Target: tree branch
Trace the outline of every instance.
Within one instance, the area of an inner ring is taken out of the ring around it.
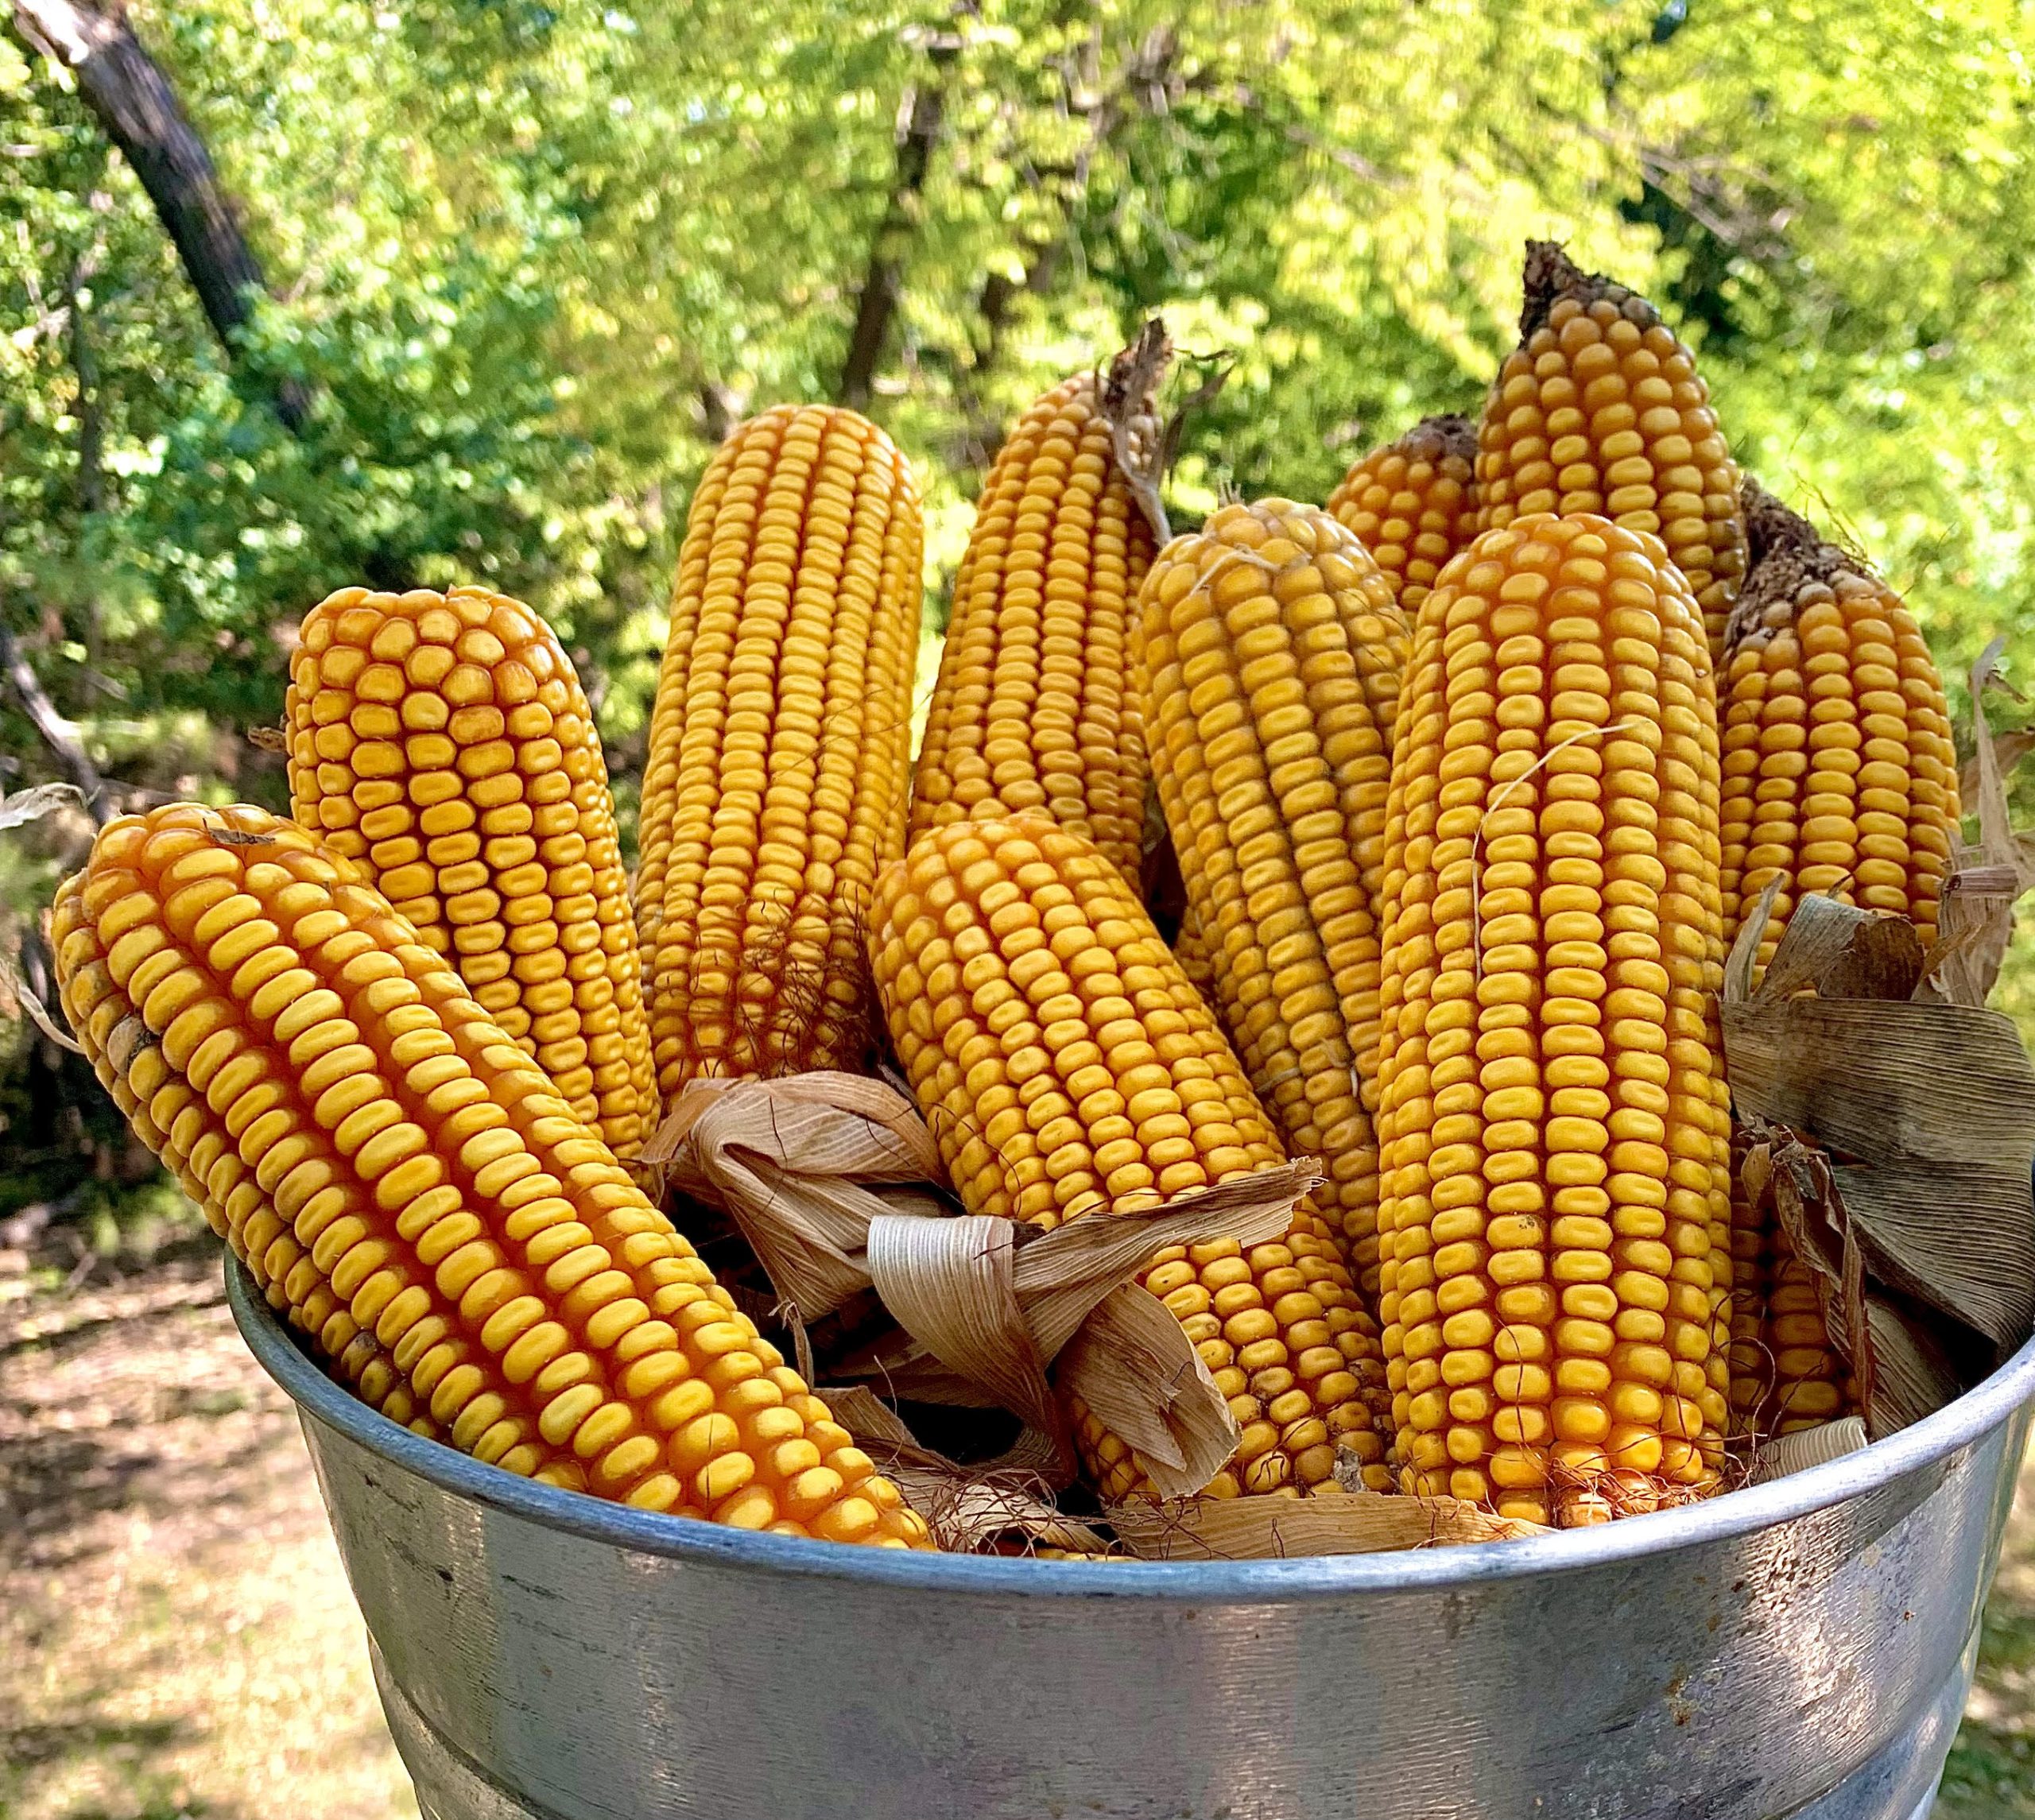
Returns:
[[[83,796],[96,824],[103,826],[118,812],[108,798],[105,784],[81,742],[78,727],[56,711],[15,638],[4,624],[0,624],[0,664],[41,739]]]
[[[74,75],[82,98],[140,179],[176,249],[209,323],[230,354],[252,314],[254,297],[265,289],[263,275],[204,145],[181,107],[167,75],[136,37],[122,11],[101,14],[73,0],[11,0],[13,30],[32,50],[60,64]],[[302,429],[308,401],[296,381],[280,385],[273,401],[277,414],[293,432]]]
[[[944,33],[932,38],[926,47],[933,75],[928,83],[908,85],[901,100],[896,145],[896,168],[884,213],[874,234],[837,393],[838,401],[857,410],[866,407],[900,296],[905,260],[917,225],[921,201],[932,152],[944,121],[946,75],[962,47],[959,35]]]

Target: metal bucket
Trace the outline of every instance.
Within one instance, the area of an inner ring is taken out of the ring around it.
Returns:
[[[306,1358],[237,1265],[227,1268],[233,1312],[254,1353],[297,1403],[357,1600],[390,1727],[432,1820],[1487,1820],[1586,1816],[1688,1820],[1921,1820],[1962,1712],[2035,1392],[2035,1342],[1955,1406],[1864,1452],[1704,1504],[1523,1542],[1368,1556],[1125,1566],[901,1555],[744,1533],[636,1512],[514,1478],[410,1434],[350,1399]]]

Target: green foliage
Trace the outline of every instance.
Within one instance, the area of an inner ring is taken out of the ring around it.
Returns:
[[[273,294],[231,355],[213,341],[145,196],[60,71],[0,39],[0,614],[111,773],[153,788],[281,800],[280,766],[240,736],[278,712],[285,654],[300,613],[335,586],[486,580],[533,600],[567,636],[623,772],[639,761],[669,571],[690,486],[727,416],[781,398],[833,396],[879,222],[902,212],[903,278],[871,407],[917,459],[929,504],[928,625],[939,626],[979,474],[1010,416],[1060,374],[1104,357],[1160,308],[1184,347],[1235,354],[1229,385],[1190,425],[1173,494],[1184,521],[1230,490],[1321,497],[1355,454],[1427,411],[1474,406],[1514,335],[1520,241],[1545,233],[1659,298],[1699,347],[1735,443],[1767,482],[1859,542],[1911,594],[1955,679],[1991,635],[2029,630],[2035,470],[2034,109],[2021,8],[1990,0],[1949,14],[1900,0],[1575,0],[1161,6],[1150,0],[703,1],[685,8],[538,0],[150,0],[132,9],[235,195]],[[896,196],[899,120],[936,91],[942,124],[920,192]],[[52,765],[10,696],[0,703],[0,783],[48,776]],[[285,379],[313,400],[300,436],[271,408]]]

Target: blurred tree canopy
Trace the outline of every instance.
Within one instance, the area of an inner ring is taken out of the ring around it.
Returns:
[[[1357,4],[1130,0],[696,0],[679,6],[580,0],[134,0],[125,15],[211,152],[267,285],[223,346],[137,176],[19,1],[0,42],[0,627],[101,769],[120,786],[281,803],[281,761],[244,738],[277,716],[295,622],[331,587],[484,580],[537,604],[580,662],[623,781],[640,758],[668,578],[692,481],[730,420],[781,398],[858,401],[918,463],[928,501],[928,625],[937,627],[980,474],[1009,418],[1038,389],[1107,354],[1158,309],[1184,348],[1235,354],[1227,388],[1190,426],[1173,494],[1189,517],[1227,489],[1320,498],[1355,455],[1429,410],[1472,409],[1514,335],[1521,240],[1545,234],[1655,297],[1697,347],[1737,451],[1768,483],[1866,549],[1918,606],[1953,682],[1994,633],[2020,643],[2034,618],[2035,95],[2029,5],[1910,0],[1366,0]],[[0,788],[62,774],[15,690],[0,682]],[[21,910],[45,897],[68,834],[0,838],[0,894]]]

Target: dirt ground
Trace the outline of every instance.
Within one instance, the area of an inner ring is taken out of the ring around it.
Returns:
[[[210,1241],[174,1250],[128,1275],[81,1258],[78,1283],[58,1288],[21,1253],[0,1249],[0,1820],[401,1820],[417,1812],[372,1691],[362,1636],[293,1415],[236,1338]],[[2035,1820],[2035,1455],[2032,1455],[1987,1627],[1981,1673],[1936,1811],[1941,1820]]]

